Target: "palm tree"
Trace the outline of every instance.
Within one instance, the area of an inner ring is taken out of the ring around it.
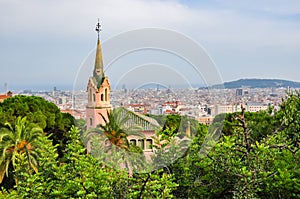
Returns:
[[[96,143],[97,149],[93,148],[91,149],[91,153],[94,154],[100,153],[102,156],[104,151],[109,156],[103,158],[107,160],[113,162],[115,166],[119,164],[118,161],[124,161],[123,158],[125,158],[125,162],[129,170],[130,175],[132,175],[132,164],[130,160],[130,156],[134,155],[136,148],[129,143],[128,138],[130,136],[134,136],[138,137],[145,138],[145,135],[141,133],[142,127],[134,123],[132,119],[133,114],[129,111],[121,107],[120,107],[107,112],[107,118],[102,114],[100,114],[105,124],[99,124],[97,128],[88,130],[86,136],[87,143],[93,135],[103,135],[107,138],[101,143]],[[141,150],[141,153],[135,155],[135,159],[144,159],[144,155]],[[118,150],[120,149],[124,149],[124,151]]]
[[[119,107],[121,108],[116,108],[110,111],[111,112],[107,111],[107,118],[102,114],[100,114],[105,123],[106,124],[100,124],[99,123],[98,128],[89,130],[87,135],[90,135],[94,133],[98,134],[102,134],[105,135],[110,142],[112,144],[127,151],[131,150],[130,149],[130,145],[128,140],[128,136],[135,136],[145,138],[145,136],[141,133],[140,132],[142,131],[142,127],[133,123],[129,113],[126,109]]]
[[[37,161],[38,155],[35,150],[39,145],[38,137],[43,134],[43,130],[39,127],[35,127],[27,122],[26,117],[18,117],[15,122],[14,126],[7,122],[5,124],[6,128],[0,129],[0,183],[2,183],[5,173],[7,177],[8,175],[11,164],[14,170],[15,170],[18,154],[22,154],[26,156],[28,167],[28,171],[30,171],[30,168],[34,170],[34,172],[38,172],[38,165]]]

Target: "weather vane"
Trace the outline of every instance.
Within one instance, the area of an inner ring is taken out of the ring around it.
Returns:
[[[98,38],[99,38],[99,34],[101,30],[101,26],[99,22],[99,18],[98,17],[98,22],[96,26],[96,29],[95,29],[98,34]]]

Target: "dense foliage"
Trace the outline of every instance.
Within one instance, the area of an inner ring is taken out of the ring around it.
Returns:
[[[5,127],[6,122],[10,123],[14,123],[18,117],[26,117],[28,122],[36,124],[48,135],[50,135],[54,145],[59,144],[58,150],[60,158],[62,157],[64,148],[67,141],[66,138],[66,134],[74,123],[74,118],[70,114],[66,113],[61,113],[59,109],[55,104],[48,101],[40,97],[34,96],[29,96],[19,95],[11,98],[6,99],[3,103],[0,103],[0,127]]]
[[[272,108],[269,110],[256,113],[247,113],[247,112],[228,114],[225,116],[224,127],[219,141],[209,153],[205,157],[199,156],[203,137],[199,133],[194,139],[187,156],[180,159],[169,167],[174,175],[179,186],[174,195],[178,198],[300,198],[300,172],[299,127],[300,117],[299,113],[300,97],[299,92],[293,94],[288,94],[287,98],[283,100],[280,110],[274,112]]]
[[[271,108],[267,111],[252,113],[245,112],[222,115],[215,118],[215,123],[209,128],[205,125],[197,124],[193,120],[175,115],[171,115],[161,120],[165,124],[163,129],[156,133],[156,160],[167,160],[177,154],[189,140],[189,147],[171,163],[146,173],[130,173],[126,170],[115,169],[101,161],[108,157],[94,156],[88,154],[79,136],[87,132],[74,127],[64,133],[67,139],[64,153],[65,160],[61,162],[58,158],[58,145],[54,145],[50,138],[51,134],[39,134],[32,145],[28,145],[30,141],[30,135],[36,135],[33,130],[39,123],[28,118],[26,123],[23,115],[14,114],[10,117],[6,111],[1,110],[1,122],[4,129],[1,138],[1,153],[11,158],[10,153],[15,148],[14,164],[10,165],[8,177],[14,182],[14,187],[2,187],[0,198],[151,198],[300,198],[300,161],[299,157],[300,105],[300,93],[288,94],[278,111]],[[20,142],[12,149],[9,141],[17,130],[16,125],[22,125],[28,134],[28,142]],[[187,120],[191,125],[192,137],[188,138],[182,137],[186,128]],[[217,133],[216,129],[222,130],[218,143],[213,139],[207,139],[207,133],[210,132],[212,137]],[[29,149],[38,155],[31,160],[26,153]],[[208,142],[213,146],[210,150],[202,150]],[[10,126],[4,125],[3,118],[8,117]],[[18,111],[11,108],[10,113],[15,113]],[[1,164],[8,159],[1,158]],[[29,163],[33,159],[37,164]],[[111,130],[103,126],[103,130]],[[38,172],[35,171],[35,164]]]

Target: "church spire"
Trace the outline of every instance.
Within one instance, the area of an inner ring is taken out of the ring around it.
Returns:
[[[103,82],[101,82],[104,77],[104,70],[103,66],[102,53],[100,41],[100,37],[99,34],[101,30],[101,26],[98,18],[98,22],[95,29],[98,34],[97,46],[96,53],[95,63],[93,76],[95,77],[98,85],[102,83]]]

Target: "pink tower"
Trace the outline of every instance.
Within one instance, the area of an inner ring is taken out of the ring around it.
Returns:
[[[111,111],[112,107],[110,103],[110,95],[111,89],[109,81],[107,75],[105,77],[102,57],[102,53],[99,36],[100,28],[99,19],[96,26],[96,30],[98,34],[97,46],[95,62],[93,74],[94,75],[89,78],[87,87],[88,97],[88,103],[86,107],[86,119],[87,129],[91,128],[95,128],[99,124],[105,124],[100,114],[107,118],[107,111]]]

